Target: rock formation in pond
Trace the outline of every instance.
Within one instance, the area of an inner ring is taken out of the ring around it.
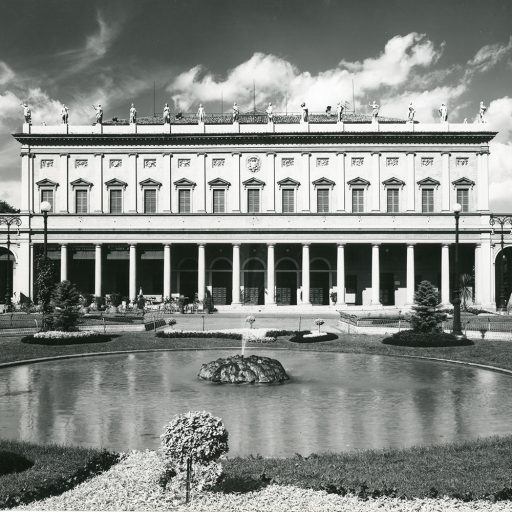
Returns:
[[[212,362],[203,364],[198,375],[201,379],[221,383],[280,383],[289,379],[289,378],[280,362],[271,358],[254,355],[246,357],[240,355],[236,355],[226,358],[220,358]]]

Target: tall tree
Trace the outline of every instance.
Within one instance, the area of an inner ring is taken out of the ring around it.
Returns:
[[[441,331],[441,322],[447,318],[445,314],[436,309],[440,302],[438,290],[428,281],[422,281],[418,286],[415,296],[415,303],[412,309],[414,312],[411,319],[411,323],[414,331],[418,332],[433,333]]]
[[[0,213],[19,213],[20,210],[15,208],[5,201],[4,200],[0,200]]]

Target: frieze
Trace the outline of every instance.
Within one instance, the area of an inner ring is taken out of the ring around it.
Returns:
[[[225,165],[225,159],[223,158],[213,158],[212,161],[212,167],[224,167]]]
[[[110,159],[109,163],[109,167],[112,168],[120,168],[122,165],[122,160],[120,159]]]
[[[363,165],[364,163],[364,157],[352,157],[351,160],[351,165],[354,167],[359,167]]]
[[[421,166],[424,167],[428,167],[433,166],[434,160],[434,158],[432,157],[422,157],[421,160]]]
[[[294,158],[282,158],[281,161],[281,166],[284,167],[290,167],[294,166]]]
[[[75,161],[75,168],[83,168],[88,167],[88,160],[84,159],[78,159],[76,160]]]
[[[40,161],[40,168],[50,168],[54,167],[54,160],[52,159],[44,159]]]
[[[320,157],[316,159],[316,165],[317,167],[321,167],[328,166],[329,164],[329,158],[325,157]]]
[[[182,159],[178,159],[178,168],[186,167],[190,167],[190,163],[191,161],[190,159],[186,159],[180,158]]]
[[[468,166],[469,164],[469,158],[467,157],[457,157],[456,160],[456,166],[459,167]]]
[[[399,160],[399,158],[397,157],[387,157],[386,160],[386,166],[391,167],[398,166]]]
[[[155,168],[156,166],[156,159],[144,159],[144,168]]]

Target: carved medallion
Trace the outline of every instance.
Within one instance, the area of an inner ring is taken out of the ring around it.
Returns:
[[[248,157],[246,162],[247,168],[249,171],[254,173],[260,170],[261,166],[261,162],[259,157],[257,156],[250,156],[252,157]]]

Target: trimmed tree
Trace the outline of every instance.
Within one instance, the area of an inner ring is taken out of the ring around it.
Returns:
[[[437,310],[437,307],[440,303],[439,294],[436,288],[428,281],[421,281],[415,294],[415,304],[412,308],[414,312],[411,318],[411,322],[414,332],[427,333],[436,333],[442,331],[441,324],[446,318],[447,315]]]
[[[55,287],[56,275],[54,262],[41,255],[36,260],[35,284],[37,301],[41,308],[43,316],[43,330],[51,329],[51,315],[52,311],[51,302],[52,294]]]
[[[54,321],[53,321],[55,330],[64,331],[68,332],[77,330],[79,315],[80,294],[75,286],[69,281],[65,280],[58,284],[53,294],[51,304],[54,311]]]

